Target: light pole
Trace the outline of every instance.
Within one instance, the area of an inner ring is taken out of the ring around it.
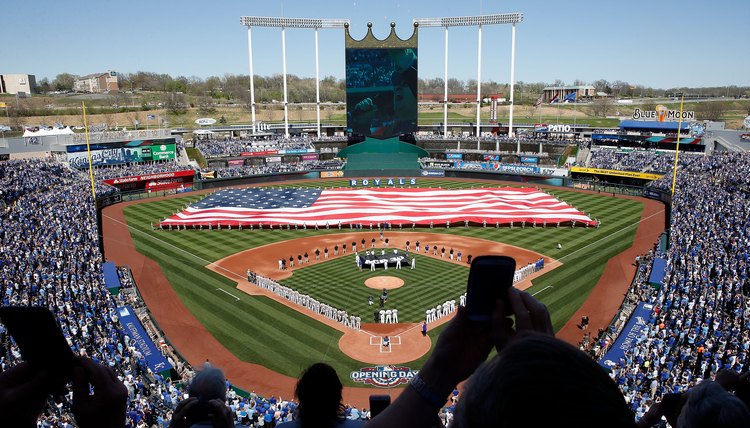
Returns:
[[[477,143],[479,147],[481,125],[480,120],[481,98],[481,56],[482,50],[481,46],[482,40],[481,30],[483,25],[512,24],[511,75],[510,117],[509,136],[513,134],[513,92],[515,76],[515,24],[523,21],[524,17],[522,13],[510,13],[506,14],[500,14],[456,17],[434,18],[417,18],[412,21],[422,27],[445,27],[445,86],[444,101],[446,104],[444,108],[444,134],[447,133],[447,83],[448,79],[447,74],[448,50],[448,27],[467,26],[476,26],[479,28],[478,35],[478,57],[477,61],[478,65],[477,76]]]
[[[343,19],[322,19],[300,18],[261,17],[254,16],[241,16],[241,25],[248,27],[248,47],[251,78],[251,103],[253,126],[253,130],[255,130],[255,116],[254,79],[252,68],[252,50],[251,27],[270,27],[281,28],[282,38],[283,95],[284,109],[285,132],[285,136],[289,137],[288,122],[288,115],[286,71],[286,51],[285,28],[311,29],[315,30],[316,93],[317,111],[317,126],[318,134],[320,137],[319,90],[320,81],[319,76],[318,41],[317,33],[318,29],[343,29],[349,25],[349,20]]]

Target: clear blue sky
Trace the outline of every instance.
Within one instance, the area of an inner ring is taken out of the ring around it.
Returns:
[[[692,0],[568,1],[512,0],[503,1],[475,0],[332,0],[324,1],[302,0],[224,0],[204,1],[148,0],[111,1],[3,0],[0,28],[0,73],[27,73],[52,79],[62,71],[82,75],[110,69],[122,72],[147,71],[205,78],[211,75],[248,74],[247,32],[238,19],[243,15],[350,19],[353,36],[363,37],[369,20],[377,37],[385,37],[393,20],[401,38],[410,35],[412,18],[523,12],[526,20],[517,27],[516,80],[530,82],[561,80],[571,84],[576,78],[588,82],[598,79],[619,80],[656,87],[750,85],[750,41],[750,0],[720,0],[712,2]],[[483,29],[482,80],[510,81],[510,26],[490,26]],[[449,31],[449,76],[466,80],[477,76],[477,28],[454,28]],[[262,76],[281,73],[281,30],[258,28],[253,30],[255,73]],[[442,77],[444,31],[438,27],[419,30],[419,74],[421,78]],[[291,30],[287,30],[288,73],[314,77],[313,30]],[[321,76],[344,77],[344,36],[341,30],[320,30]]]

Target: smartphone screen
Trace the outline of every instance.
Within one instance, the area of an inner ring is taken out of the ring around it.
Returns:
[[[497,300],[503,298],[512,284],[515,271],[515,260],[507,256],[488,255],[475,257],[471,264],[467,286],[467,296],[466,307],[468,318],[473,321],[484,322],[490,322]]]
[[[0,319],[19,348],[23,358],[32,367],[49,370],[58,379],[66,382],[72,379],[73,368],[77,365],[77,361],[53,315],[46,307],[0,307]]]

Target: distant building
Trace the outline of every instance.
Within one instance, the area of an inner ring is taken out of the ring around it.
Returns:
[[[119,91],[117,71],[109,71],[108,72],[96,73],[80,77],[74,81],[73,90],[76,92],[97,93],[114,92]]]
[[[594,86],[584,85],[578,86],[557,86],[545,87],[543,90],[543,102],[547,103],[553,100],[557,95],[558,101],[562,102],[566,96],[576,92],[576,100],[589,100],[595,97],[596,93],[596,90]]]
[[[0,94],[17,94],[19,93],[30,94],[36,91],[36,81],[34,75],[22,74],[2,74],[0,77]]]

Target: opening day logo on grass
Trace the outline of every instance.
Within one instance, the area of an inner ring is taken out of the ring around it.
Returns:
[[[395,386],[408,383],[418,372],[407,367],[399,366],[378,366],[374,367],[366,367],[359,370],[351,372],[350,377],[355,382],[382,388]]]

